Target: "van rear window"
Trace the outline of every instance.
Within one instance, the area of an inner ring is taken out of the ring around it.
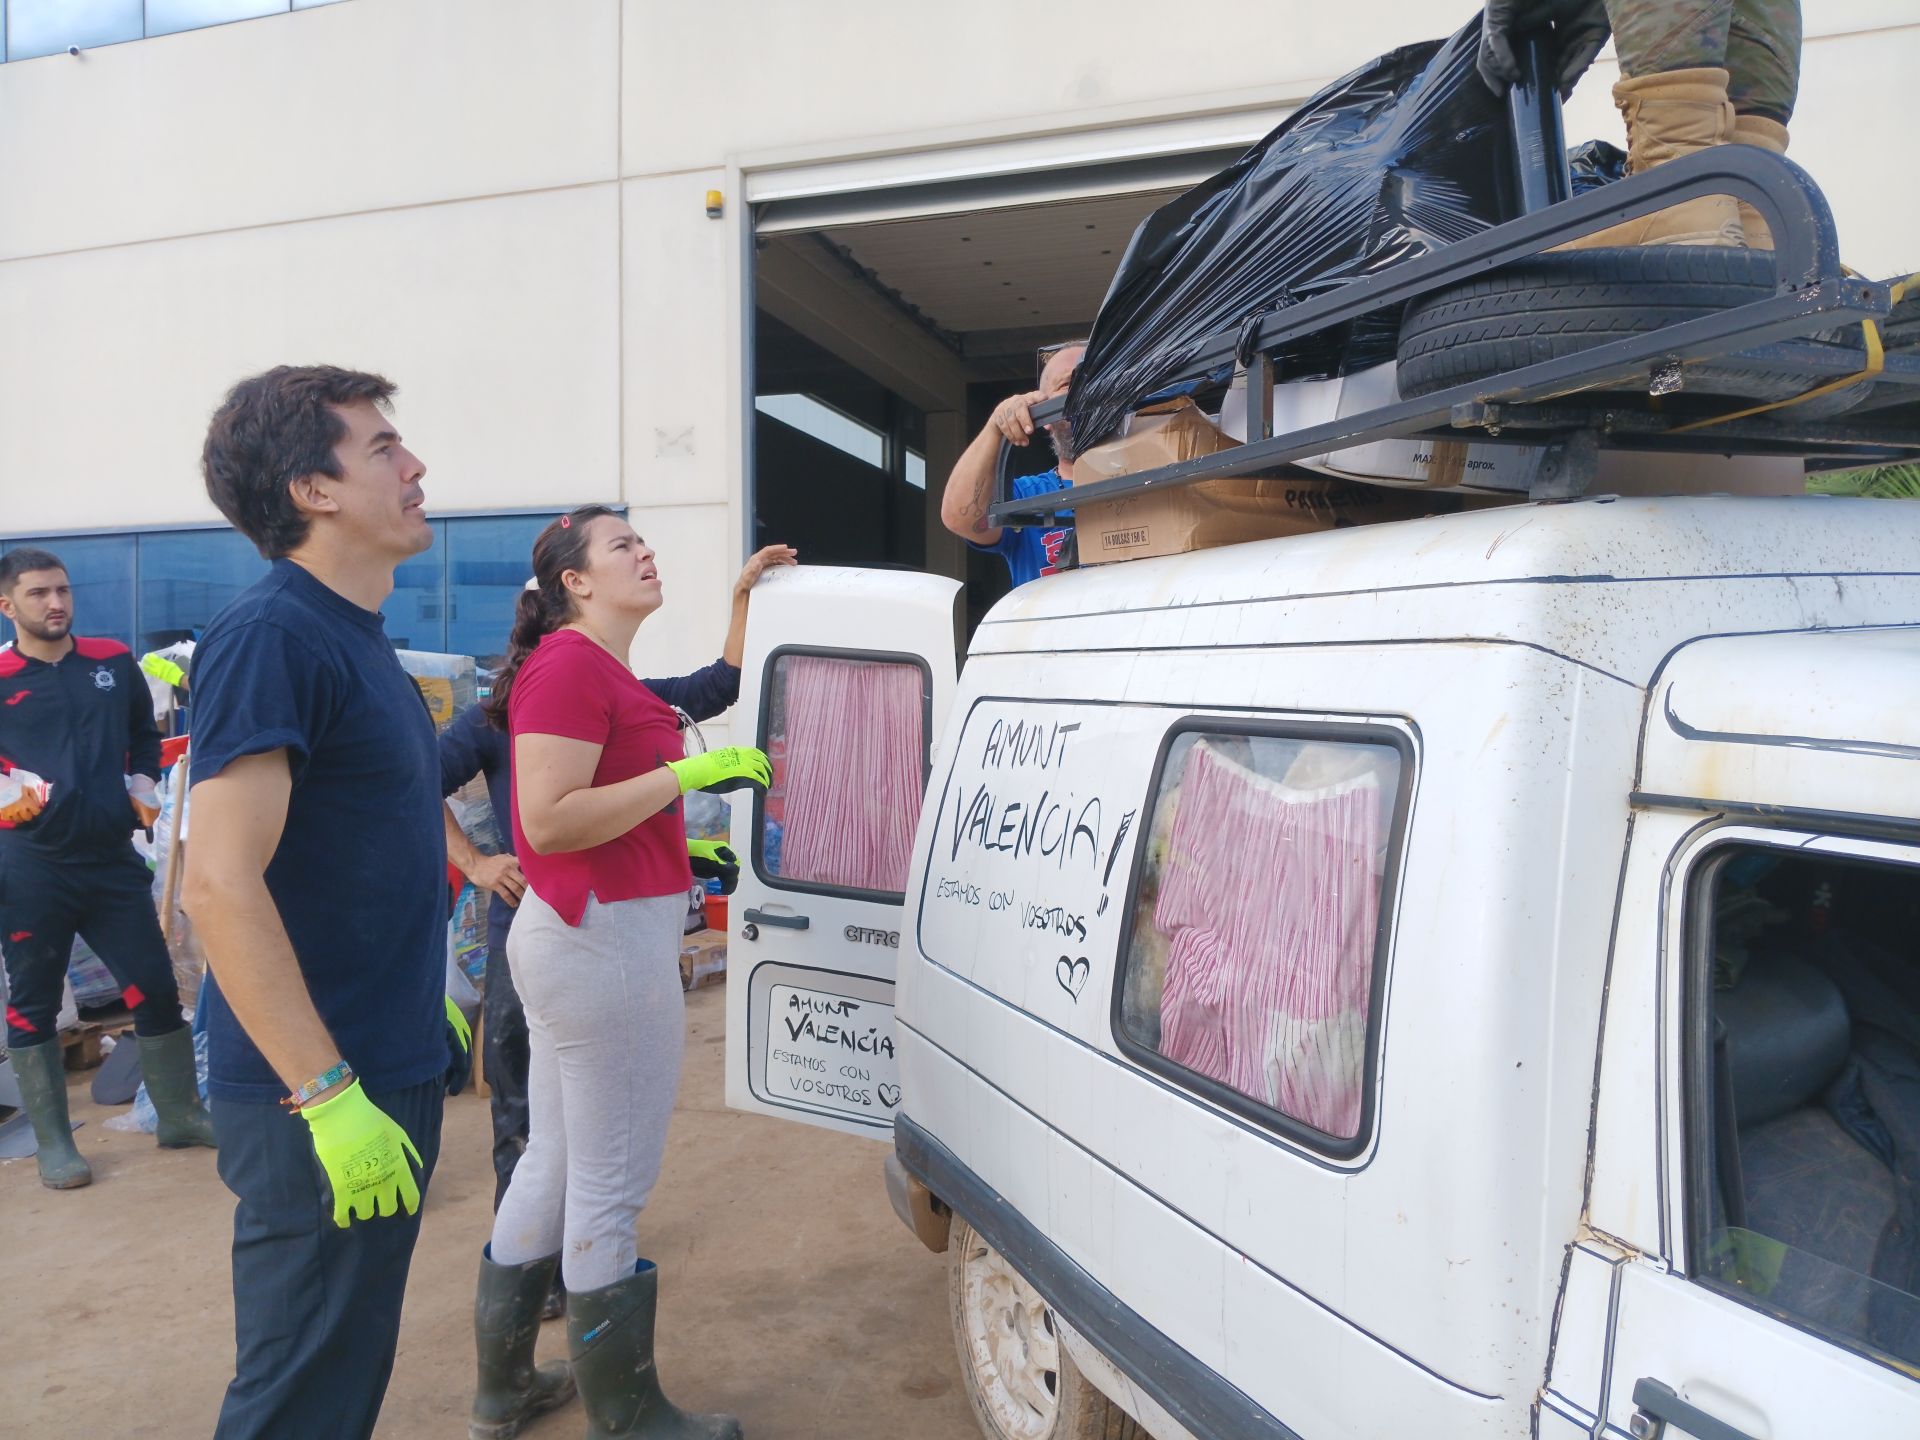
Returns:
[[[1331,1141],[1335,1153],[1355,1151],[1368,1121],[1383,919],[1405,769],[1402,750],[1391,741],[1189,728],[1175,731],[1163,761],[1135,900],[1118,1001],[1120,1041],[1130,1054],[1226,1103]]]
[[[763,730],[773,781],[758,807],[760,865],[769,882],[799,888],[902,896],[925,782],[927,683],[923,666],[913,662],[788,651],[772,657]]]

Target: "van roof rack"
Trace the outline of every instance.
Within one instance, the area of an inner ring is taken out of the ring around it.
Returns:
[[[1841,263],[1832,212],[1811,176],[1783,157],[1750,145],[1720,145],[1572,197],[1558,104],[1538,45],[1528,45],[1527,80],[1509,92],[1524,215],[1484,232],[1205,339],[1171,382],[1195,381],[1236,362],[1247,370],[1247,442],[1208,456],[1025,499],[1009,499],[1012,449],[1002,440],[991,525],[1017,527],[1044,524],[1075,506],[1224,478],[1253,477],[1291,462],[1384,440],[1420,438],[1534,446],[1544,451],[1527,490],[1530,498],[1569,498],[1586,493],[1601,449],[1799,457],[1821,468],[1920,458],[1920,353],[1884,353],[1872,392],[1852,410],[1832,419],[1797,419],[1792,403],[1702,426],[1698,414],[1667,415],[1644,401],[1679,388],[1686,365],[1712,360],[1715,373],[1804,378],[1806,390],[1873,370],[1863,332],[1836,342],[1833,332],[1890,314],[1893,286],[1852,275]],[[1465,282],[1616,223],[1704,195],[1730,195],[1753,206],[1769,223],[1775,241],[1776,293],[1582,350],[1287,433],[1272,433],[1273,352],[1307,336]],[[1037,425],[1059,419],[1066,410],[1064,396],[1033,407]],[[1640,385],[1641,395],[1598,386]],[[1728,412],[1744,411],[1743,401],[1728,399]]]

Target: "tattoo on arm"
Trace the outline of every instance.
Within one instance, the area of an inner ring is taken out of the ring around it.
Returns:
[[[982,534],[991,528],[987,520],[987,512],[990,506],[994,474],[990,471],[979,478],[964,509],[972,534]]]

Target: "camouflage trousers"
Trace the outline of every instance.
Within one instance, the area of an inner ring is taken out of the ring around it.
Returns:
[[[1623,74],[1632,77],[1698,67],[1725,68],[1729,73],[1729,95],[1737,112],[1755,114],[1786,124],[1792,113],[1797,93],[1802,35],[1800,0],[1605,0]]]

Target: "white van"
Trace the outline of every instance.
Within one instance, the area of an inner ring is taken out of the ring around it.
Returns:
[[[742,702],[774,760],[775,787],[733,824],[743,858],[728,984],[728,1101],[739,1107],[884,1139],[895,1209],[948,1264],[961,1370],[989,1437],[1535,1437],[1687,1435],[1707,1440],[1920,1436],[1920,506],[1880,500],[1600,497],[1385,524],[1068,573],[1016,589],[981,625],[955,685],[951,581],[917,574],[803,569],[772,574],[752,613]]]

